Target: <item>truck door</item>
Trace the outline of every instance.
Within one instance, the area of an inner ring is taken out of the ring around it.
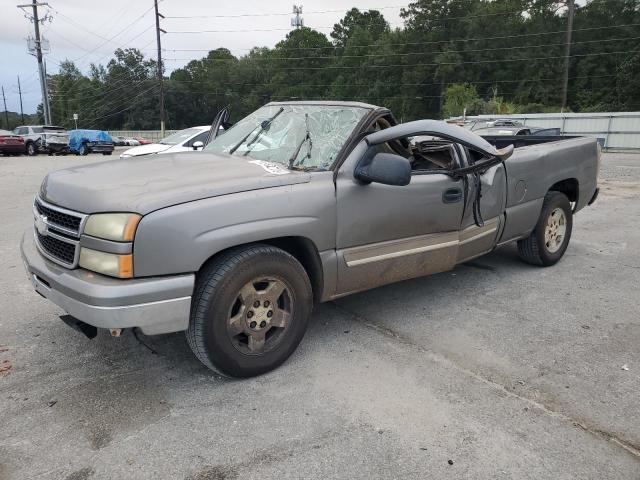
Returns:
[[[336,176],[337,202],[337,237],[338,285],[336,294],[341,295],[401,280],[449,270],[455,265],[458,257],[459,231],[463,213],[463,181],[453,178],[444,171],[425,173],[418,165],[412,171],[410,183],[405,186],[393,186],[376,183],[364,184],[354,177],[354,170],[365,155],[370,155],[372,147],[378,152],[401,154],[407,158],[411,157],[404,137],[371,146],[364,140],[356,147],[339,169]]]
[[[479,176],[481,195],[479,199],[480,215],[478,219],[474,218],[473,209],[473,203],[477,198],[477,191],[478,185],[470,174],[468,177],[469,192],[466,201],[466,206],[460,234],[460,242],[458,256],[458,263],[462,262],[489,252],[494,248],[497,236],[502,229],[505,219],[504,214],[506,203],[506,177],[504,165],[500,163],[493,166]],[[471,165],[480,158],[478,154],[466,148],[461,148],[465,163]]]

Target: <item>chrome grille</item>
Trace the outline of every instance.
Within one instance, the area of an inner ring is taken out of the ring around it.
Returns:
[[[40,245],[47,253],[61,262],[69,266],[74,265],[75,260],[76,248],[77,248],[76,244],[69,243],[58,238],[48,235],[45,236],[36,231],[37,239]]]
[[[80,225],[82,220],[81,216],[74,215],[65,210],[58,209],[52,206],[45,205],[43,201],[37,198],[35,201],[35,207],[38,213],[47,217],[48,223],[52,226],[58,226],[75,233],[79,233]]]
[[[75,268],[78,262],[79,252],[79,240],[87,215],[50,204],[37,197],[34,202],[34,234],[37,246],[41,254],[48,259],[67,268]]]

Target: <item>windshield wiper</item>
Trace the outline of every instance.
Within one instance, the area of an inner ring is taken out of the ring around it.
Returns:
[[[284,111],[284,107],[281,107],[273,116],[268,119],[261,122],[260,125],[260,129],[257,133],[253,140],[249,144],[249,145],[253,143],[263,131],[267,130],[270,126],[271,122],[279,115]],[[257,127],[249,131],[231,150],[230,148],[229,154],[233,154],[248,138],[256,129]]]
[[[298,166],[301,167],[304,162],[305,158],[311,158],[312,141],[311,139],[309,127],[308,118],[309,118],[307,113],[305,113],[305,125],[306,131],[305,136],[300,143],[292,156],[289,160],[288,163],[290,170],[294,167],[294,163],[301,149],[305,142],[308,142],[308,148],[306,156],[305,156]]]

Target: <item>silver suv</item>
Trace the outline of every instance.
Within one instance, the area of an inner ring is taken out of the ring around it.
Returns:
[[[19,126],[14,129],[13,133],[20,136],[24,139],[26,151],[29,156],[34,156],[41,152],[45,152],[51,155],[61,153],[66,154],[69,150],[69,136],[67,132],[63,127],[43,125],[39,126]]]

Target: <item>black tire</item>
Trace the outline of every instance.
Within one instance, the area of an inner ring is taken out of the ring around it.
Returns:
[[[84,156],[88,155],[89,151],[88,152],[88,147],[84,144],[83,143],[80,147],[79,151],[79,155]]]
[[[555,191],[551,191],[545,196],[540,216],[535,228],[529,237],[517,242],[519,254],[522,260],[533,265],[544,266],[551,266],[558,262],[564,254],[568,246],[571,237],[572,229],[572,211],[570,202],[566,195]],[[555,251],[551,251],[545,242],[545,231],[550,215],[558,208],[563,211],[566,221],[566,228],[559,248]]]
[[[223,376],[238,377],[250,377],[263,374],[281,365],[295,350],[305,334],[313,305],[312,287],[308,275],[300,263],[289,253],[269,245],[255,244],[228,250],[205,266],[198,274],[192,302],[190,321],[186,336],[192,351],[203,364]],[[272,277],[287,284],[287,294],[291,296],[291,313],[287,327],[283,330],[273,348],[262,353],[248,353],[240,351],[228,331],[228,322],[240,291],[247,283],[258,277]]]
[[[29,156],[36,156],[38,153],[37,147],[34,142],[28,142],[26,146],[26,154]]]
[[[112,155],[112,152],[103,152],[103,155],[109,156],[107,155]]]

